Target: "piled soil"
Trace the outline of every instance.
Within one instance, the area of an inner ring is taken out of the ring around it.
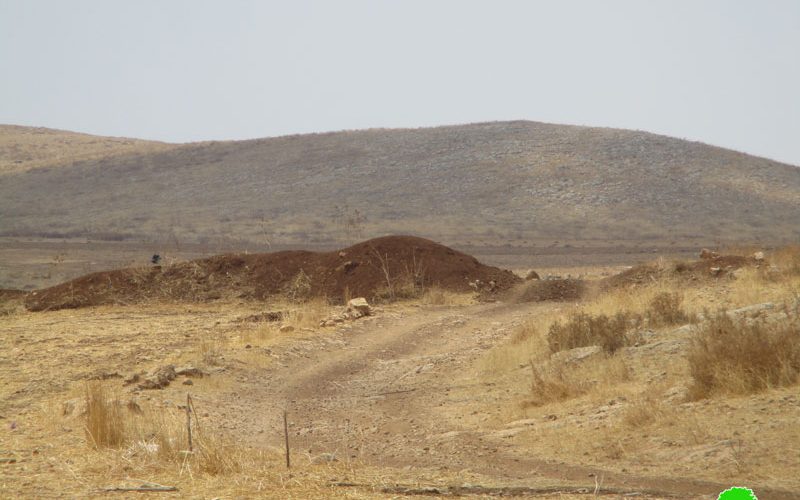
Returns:
[[[0,302],[15,300],[20,300],[26,296],[28,292],[22,290],[8,289],[0,289]]]
[[[621,288],[655,282],[664,279],[680,279],[690,281],[716,280],[729,277],[732,272],[743,267],[764,265],[764,261],[758,261],[751,257],[732,255],[723,255],[690,262],[675,262],[665,265],[661,265],[654,263],[642,264],[605,279],[601,281],[601,289]]]
[[[475,289],[470,283],[478,282],[484,287],[480,291],[484,294],[504,291],[522,280],[509,271],[481,264],[473,257],[423,238],[407,236],[388,236],[363,242],[339,251],[321,253],[305,251],[286,251],[263,254],[227,254],[161,267],[132,268],[93,273],[28,295],[24,304],[29,310],[36,311],[83,307],[107,304],[130,304],[161,300],[194,302],[228,298],[261,300],[271,296],[282,295],[297,299],[323,295],[336,303],[346,296],[387,297],[389,284],[397,294],[403,289],[435,286],[457,292],[467,292]]]
[[[576,301],[582,299],[585,295],[587,291],[587,284],[585,281],[576,279],[559,279],[557,280],[538,280],[530,281],[524,285],[522,292],[516,301],[521,302],[567,301]]]

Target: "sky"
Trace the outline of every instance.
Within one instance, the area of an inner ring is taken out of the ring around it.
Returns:
[[[300,133],[381,127],[414,127],[518,119],[557,123],[637,129],[700,141],[800,165],[800,1],[794,0],[586,0],[515,1],[505,0],[290,1],[114,0],[0,0],[0,123],[50,127],[102,135],[134,137],[174,142],[255,138]]]

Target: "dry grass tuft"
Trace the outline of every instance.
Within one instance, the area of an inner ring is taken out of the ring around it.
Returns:
[[[95,381],[87,383],[85,395],[86,413],[85,429],[88,443],[95,448],[118,448],[125,442],[126,434],[126,424],[124,410],[119,401],[110,399],[104,384]]]
[[[626,362],[620,358],[609,357],[585,361],[579,364],[547,364],[539,368],[531,363],[531,397],[522,403],[522,407],[540,406],[582,396],[597,388],[613,386],[631,379],[631,371]]]
[[[594,316],[581,311],[570,315],[564,324],[558,321],[550,326],[547,337],[548,345],[552,353],[584,346],[599,345],[608,353],[612,354],[622,347],[631,344],[632,340],[628,334],[630,328],[637,326],[640,320],[637,316],[626,312],[620,312],[610,317],[603,314]]]
[[[687,356],[693,381],[690,391],[690,398],[698,399],[717,394],[750,394],[770,388],[795,384],[800,377],[800,319],[787,317],[787,321],[771,322],[735,319],[724,313],[719,313],[702,326],[695,339]]]
[[[631,428],[641,428],[652,424],[664,418],[667,414],[668,410],[662,402],[649,397],[643,399],[635,402],[630,405],[623,411],[621,419],[624,425]]]
[[[660,292],[652,298],[644,315],[647,320],[649,326],[655,328],[685,323],[690,320],[689,315],[682,309],[683,296],[677,292]]]
[[[453,292],[437,287],[428,287],[422,294],[420,298],[420,303],[424,305],[434,305],[438,306],[453,305],[467,305],[475,301],[472,293],[459,293]]]
[[[309,328],[313,329],[319,326],[320,321],[330,316],[332,309],[330,304],[326,297],[315,297],[306,301],[298,303],[293,306],[287,307],[288,311],[284,316],[282,323],[293,327],[297,329]]]

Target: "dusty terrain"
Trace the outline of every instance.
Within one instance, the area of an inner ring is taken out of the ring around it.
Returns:
[[[794,498],[798,487],[800,402],[795,385],[773,387],[750,394],[716,394],[696,400],[686,397],[692,378],[686,356],[700,320],[647,328],[612,356],[593,356],[570,367],[582,390],[564,398],[532,403],[540,395],[531,380],[531,368],[553,366],[545,335],[549,326],[578,310],[591,314],[646,310],[648,301],[664,291],[680,290],[687,313],[694,316],[708,309],[734,309],[768,302],[772,307],[750,309],[777,315],[785,303],[797,309],[800,267],[777,261],[776,267],[746,267],[724,276],[675,274],[686,267],[656,261],[657,277],[577,301],[532,303],[512,300],[475,304],[473,296],[441,292],[378,307],[372,316],[326,329],[317,325],[335,307],[320,303],[229,301],[185,305],[106,306],[41,313],[25,312],[20,297],[6,296],[0,341],[0,424],[1,490],[11,496],[103,496],[102,488],[151,482],[179,488],[159,495],[224,498],[262,494],[277,497],[381,497],[413,492],[436,496],[449,492],[482,495],[506,493],[565,498],[604,494],[614,497],[637,493],[646,498],[713,498],[725,487],[744,484],[755,489],[760,498]],[[182,423],[187,391],[193,396],[199,433],[214,433],[242,454],[234,471],[203,472],[190,461],[158,462],[134,442],[119,448],[93,450],[87,440],[82,404],[89,379],[101,380],[116,398]],[[179,376],[163,389],[140,389],[123,381],[137,372],[143,376],[167,365],[199,367],[205,377]],[[293,469],[282,466],[282,410],[288,410]],[[293,310],[283,322],[294,330],[279,332],[281,324],[246,319],[270,310]]]

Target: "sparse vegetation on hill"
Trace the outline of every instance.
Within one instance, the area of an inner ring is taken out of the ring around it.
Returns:
[[[372,237],[392,233],[411,233],[451,243],[538,245],[546,246],[576,239],[604,246],[618,241],[675,244],[738,240],[790,241],[798,237],[800,214],[800,168],[707,145],[636,131],[555,125],[531,122],[500,122],[423,129],[375,130],[316,134],[244,141],[161,146],[149,143],[125,145],[125,155],[98,155],[106,143],[88,144],[89,158],[62,152],[58,134],[46,146],[48,167],[0,174],[0,235],[63,237],[78,236],[148,240],[169,236],[181,241],[212,242],[220,238],[291,244],[342,244],[354,236]],[[24,140],[32,131],[14,127],[4,135],[8,145]],[[18,162],[9,145],[0,156],[4,162]]]

